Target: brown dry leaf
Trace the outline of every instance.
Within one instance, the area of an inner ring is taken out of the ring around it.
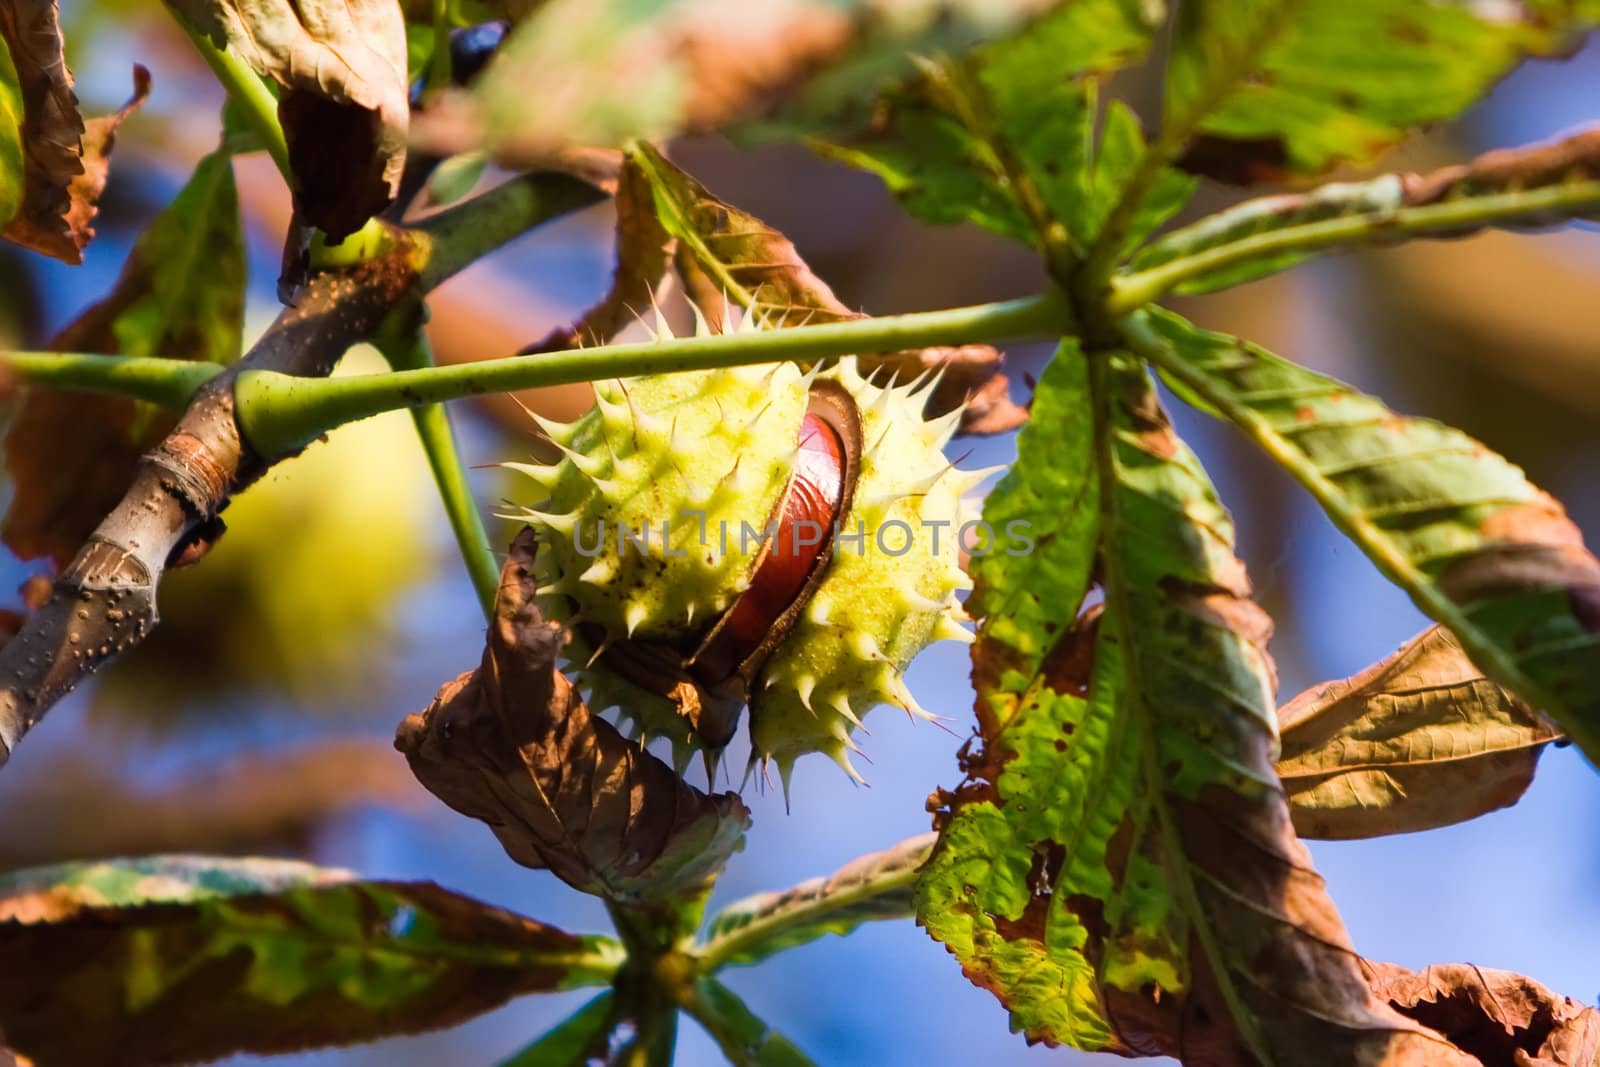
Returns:
[[[602,300],[571,325],[557,330],[524,351],[543,352],[606,344],[637,316],[645,315],[667,270],[674,242],[655,213],[648,181],[632,159],[623,160],[615,188],[616,234],[616,265],[610,289]]]
[[[1448,629],[1435,625],[1411,640],[1395,654],[1348,679],[1313,687],[1278,709],[1283,749],[1277,769],[1289,794],[1296,831],[1306,838],[1347,839],[1423,830],[1466,820],[1513,804],[1529,786],[1544,746],[1561,736],[1555,728],[1514,696],[1483,676]]]
[[[132,93],[122,107],[112,114],[86,120],[81,146],[82,173],[71,180],[69,193],[70,205],[66,218],[69,234],[78,255],[68,262],[81,262],[81,251],[94,237],[95,232],[91,224],[98,212],[98,204],[109,176],[110,154],[114,146],[117,130],[128,117],[142,106],[151,92],[152,84],[149,69],[135,64],[132,73]]]
[[[1403,1014],[1445,1035],[1458,1047],[1488,1067],[1589,1067],[1600,1061],[1600,1010],[1556,993],[1520,974],[1465,964],[1431,966],[1414,973],[1394,964],[1364,962],[1363,967],[1375,995]]]
[[[298,218],[336,240],[356,231],[393,201],[399,188],[410,118],[405,20],[400,4],[381,0],[169,0],[190,24],[281,87],[279,114],[288,143]]]
[[[866,316],[847,307],[803,261],[791,241],[763,221],[722,201],[648,145],[637,145],[628,156],[648,177],[655,194],[655,208],[666,230],[680,241],[675,262],[687,292],[714,328],[724,321],[727,301],[751,310],[770,326],[785,327],[860,319]],[[1004,356],[990,345],[968,345],[863,355],[860,361],[865,374],[884,367],[902,382],[937,367],[945,372],[928,405],[931,415],[946,412],[974,396],[979,401],[967,410],[962,430],[971,433],[1011,430],[1026,420],[1026,411],[1009,401],[1001,371]]]
[[[65,65],[56,0],[0,0],[0,33],[16,66],[23,97],[24,117],[21,133],[24,153],[23,196],[18,214],[5,225],[3,237],[73,265],[82,262],[82,251],[94,235],[92,224],[106,180],[116,127],[140,106],[150,91],[150,73],[142,66],[134,66],[132,99],[115,114],[85,121],[79,112],[71,74]]]
[[[669,766],[623,737],[610,723],[593,716],[554,664],[566,634],[543,619],[534,602],[536,586],[532,573],[536,542],[532,529],[524,528],[511,546],[482,664],[445,685],[425,712],[409,716],[400,726],[395,740],[420,781],[455,810],[488,823],[512,859],[532,868],[547,868],[574,887],[626,904],[682,901],[706,890],[731,854],[741,848],[749,813],[735,793],[707,795],[686,785]]]

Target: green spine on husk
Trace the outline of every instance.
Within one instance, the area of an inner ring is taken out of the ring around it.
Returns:
[[[748,585],[760,537],[791,479],[811,383],[818,377],[835,381],[857,402],[863,443],[854,495],[823,577],[792,628],[766,660],[749,693],[752,766],[774,762],[786,786],[795,759],[810,751],[824,751],[859,781],[848,757],[862,716],[881,704],[896,704],[916,716],[929,717],[902,681],[905,669],[921,649],[939,639],[971,640],[956,593],[971,587],[959,564],[958,530],[967,519],[962,496],[990,472],[957,470],[941,453],[959,420],[959,411],[928,421],[921,416],[932,382],[882,388],[860,376],[853,357],[807,373],[784,364],[596,382],[596,407],[570,425],[538,421],[563,456],[553,464],[507,464],[535,480],[544,498],[518,515],[540,530],[538,571],[545,613],[573,630],[567,656],[597,711],[615,705],[639,735],[669,737],[681,768],[702,744],[673,703],[618,676],[600,655],[603,646],[625,638],[647,640],[688,652]]]

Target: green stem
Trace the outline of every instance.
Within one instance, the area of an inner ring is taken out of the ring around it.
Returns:
[[[265,82],[242,60],[224,49],[217,48],[207,36],[195,29],[180,14],[175,17],[234,102],[243,112],[286,181],[293,182],[286,139],[277,115],[277,101]]]
[[[499,568],[466,474],[446,409],[442,404],[434,403],[413,408],[412,413],[418,436],[425,451],[462,556],[487,618],[491,618],[499,581]],[[397,370],[430,367],[434,365],[430,346],[423,330],[417,329],[404,338],[382,342],[382,348],[390,363]]]
[[[1418,207],[1400,207],[1387,211],[1349,215],[1261,232],[1144,270],[1113,278],[1105,306],[1109,317],[1117,319],[1139,309],[1186,281],[1245,262],[1296,253],[1310,253],[1392,239],[1454,233],[1491,226],[1581,214],[1600,209],[1600,179],[1550,185],[1536,189],[1469,197]]]
[[[788,1067],[803,1067],[812,1063],[799,1049],[753,1014],[736,994],[711,978],[703,978],[685,986],[680,994],[680,1006],[707,1031],[733,1067],[760,1067],[765,1064],[784,1064]]]
[[[442,90],[450,84],[452,72],[449,35],[450,28],[448,0],[434,0],[432,17],[433,33],[433,45],[425,84],[428,90]]]
[[[433,289],[449,277],[524,232],[555,217],[602,201],[606,195],[595,187],[564,174],[543,172],[518,176],[456,206],[424,219],[411,233],[418,245],[420,282],[425,291]]]
[[[219,364],[148,357],[126,357],[88,354],[30,351],[0,352],[0,367],[27,385],[122,395],[150,402],[172,411],[182,411],[204,383],[224,369]]]
[[[707,895],[703,893],[692,899],[646,905],[631,905],[609,900],[606,905],[628,954],[627,963],[617,974],[613,985],[619,1017],[631,1019],[637,1035],[609,1061],[615,1067],[671,1067],[676,1044],[678,1009],[683,987],[693,981],[692,963],[678,948],[700,916]]]
[[[235,391],[239,421],[252,445],[269,456],[292,451],[335,427],[388,411],[477,395],[635,375],[668,373],[777,362],[808,362],[851,354],[890,352],[942,345],[1027,339],[1057,335],[1070,325],[1070,311],[1061,293],[1052,291],[1038,296],[970,307],[824,324],[757,333],[735,333],[513,357],[441,367],[330,379],[303,378],[267,371],[242,372]]]

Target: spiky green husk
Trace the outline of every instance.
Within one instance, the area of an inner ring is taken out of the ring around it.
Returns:
[[[544,426],[564,455],[555,465],[510,465],[534,478],[545,498],[522,515],[541,529],[539,575],[547,614],[574,627],[589,624],[609,641],[632,635],[689,649],[749,583],[758,537],[789,481],[813,375],[781,364],[596,383],[596,407],[574,424]],[[850,358],[819,373],[838,382],[858,401],[865,445],[852,508],[840,524],[847,536],[865,530],[862,540],[841,539],[812,599],[793,629],[768,659],[751,695],[752,761],[773,761],[786,781],[794,760],[808,751],[824,751],[855,777],[847,755],[861,717],[880,704],[895,704],[925,716],[901,677],[914,655],[935,639],[969,639],[955,594],[969,585],[957,562],[962,495],[983,473],[957,471],[940,452],[958,421],[955,413],[930,423],[921,416],[928,386],[880,388],[862,378]],[[683,764],[699,742],[672,704],[609,672],[593,647],[576,634],[568,658],[598,709],[615,705],[645,736],[666,735]],[[647,542],[618,544],[618,529],[638,530],[651,526]],[[898,553],[907,533],[894,520],[911,528],[910,549]],[[935,546],[929,522],[943,522]],[[670,541],[662,543],[662,521],[670,522]]]

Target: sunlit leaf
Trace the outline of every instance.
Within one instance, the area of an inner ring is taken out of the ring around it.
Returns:
[[[356,231],[394,200],[403,168],[410,114],[406,32],[401,6],[389,0],[167,0],[189,24],[219,47],[227,47],[259,74],[280,86],[279,116],[288,144],[297,214],[301,220],[337,239]]]
[[[1600,18],[1600,8],[1590,0],[1554,0],[1517,4],[1453,0],[1397,5],[1383,0],[1199,0],[1181,5],[1166,75],[1162,142],[1183,154],[1182,165],[1197,173],[1237,183],[1277,180],[1289,174],[1316,174],[1344,161],[1369,160],[1415,127],[1454,117],[1469,107],[1525,56],[1558,54],[1574,42],[1575,33]]]
[[[69,324],[51,343],[56,350],[230,362],[240,353],[246,271],[244,248],[231,160],[216,152],[202,159],[189,181],[134,245],[112,292]],[[34,389],[10,424],[5,441],[6,465],[16,488],[0,534],[12,550],[25,558],[47,556],[64,565],[130,485],[138,457],[171,429],[173,416],[144,403],[117,396]]]
[[[1029,1038],[1131,1054],[1175,1056],[1187,1062],[1461,1062],[1443,1042],[1376,1002],[1364,984],[1345,933],[1294,831],[1272,767],[1276,752],[1267,618],[1251,601],[1243,567],[1232,554],[1231,524],[1193,455],[1174,434],[1141,367],[1122,356],[1101,354],[1094,368],[1104,604],[1073,621],[1084,578],[1076,569],[1067,588],[1034,590],[1057,607],[1055,617],[1029,623],[1035,647],[1052,646],[1038,669],[1008,679],[987,628],[974,649],[982,750],[967,756],[968,781],[947,799],[948,825],[919,887],[920,920],[961,959],[969,978],[998,994]],[[1001,687],[1021,696],[991,703]]]
[[[758,894],[729,905],[709,922],[701,952],[717,959],[720,964],[752,964],[830,933],[846,935],[865,921],[906,917],[912,912],[912,886],[933,845],[933,834],[906,840],[893,848],[862,856],[826,878],[816,878],[780,892]]]
[[[687,291],[713,329],[721,329],[730,308],[748,308],[771,325],[793,326],[860,319],[864,315],[844,305],[823,280],[810,270],[788,238],[759,219],[719,199],[650,146],[641,143],[630,148],[629,157],[651,184],[660,225],[679,242],[677,268]],[[956,347],[939,347],[859,357],[865,374],[884,367],[905,381],[936,367],[944,373],[930,400],[930,414],[939,414],[967,401],[964,424],[966,431],[992,433],[1015,428],[1027,415],[1009,400],[1000,371],[1003,356],[991,345],[975,344]]]
[[[1132,329],[1149,337],[1150,355],[1243,430],[1310,490],[1337,526],[1429,615],[1450,628],[1486,675],[1554,719],[1593,760],[1600,760],[1600,562],[1584,547],[1582,535],[1558,502],[1529,483],[1522,471],[1462,432],[1426,419],[1399,417],[1375,399],[1230,336],[1201,331],[1168,312],[1152,312]]]
[[[1514,803],[1531,783],[1540,753],[1560,733],[1510,694],[1483,676],[1448,629],[1436,625],[1412,640],[1393,655],[1348,679],[1313,687],[1278,709],[1284,749],[1276,767],[1290,798],[1296,829],[1305,837],[1356,838],[1415,831],[1463,821]]]
[[[446,684],[427,710],[404,721],[395,740],[423,784],[457,811],[488,823],[512,859],[529,867],[547,868],[574,887],[620,902],[693,910],[731,854],[742,848],[749,812],[734,793],[707,795],[689,786],[666,764],[623,737],[611,724],[592,715],[554,663],[566,636],[555,624],[546,623],[535,606],[534,535],[525,528],[511,547],[481,667]]]
[[[1120,187],[1143,151],[1143,140],[1131,111],[1115,111],[1098,149],[1094,137],[1098,82],[1107,74],[1142,58],[1161,17],[1161,6],[1130,0],[1086,0],[1065,4],[1013,36],[956,56],[922,63],[921,76],[889,91],[864,134],[817,145],[824,154],[878,173],[912,213],[935,223],[974,221],[1002,235],[1046,248],[1065,240],[1082,247],[1091,242],[1103,218],[1104,188]],[[1143,224],[1152,226],[1186,199],[1190,184],[1177,176],[1166,182]]]
[[[868,0],[847,5],[851,12],[847,33],[838,33],[830,51],[824,52],[821,41],[814,41],[809,67],[791,72],[788,80],[775,82],[779,90],[752,101],[759,106],[732,129],[734,136],[755,139],[820,135],[858,130],[868,125],[881,89],[914,75],[919,57],[957,54],[1002,37],[1053,7],[1053,0]],[[810,22],[828,9],[811,1]],[[796,60],[808,58],[804,52],[791,48],[787,55]],[[737,69],[744,65],[737,57],[726,64]],[[751,101],[746,101],[744,111],[751,112]],[[836,27],[843,21],[835,17],[831,21]]]
[[[24,871],[0,880],[0,1032],[11,1049],[43,1063],[165,1064],[208,1060],[239,1051],[280,1052],[443,1027],[489,1010],[517,995],[605,982],[621,955],[607,939],[577,937],[427,883],[353,881],[348,873],[284,861],[157,857]]]

